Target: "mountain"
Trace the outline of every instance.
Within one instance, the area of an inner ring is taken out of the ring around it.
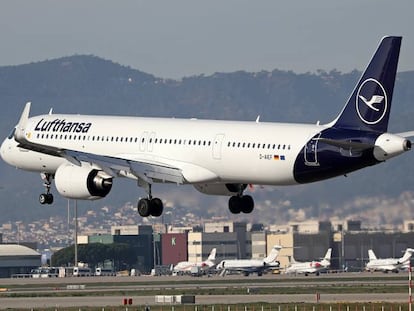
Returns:
[[[77,55],[68,57],[15,66],[0,67],[0,100],[2,111],[0,118],[0,137],[5,137],[16,123],[26,101],[32,101],[32,115],[48,112],[51,108],[58,113],[101,114],[221,119],[238,120],[255,120],[259,114],[261,121],[306,122],[311,123],[331,121],[341,110],[359,77],[360,72],[341,73],[337,71],[297,74],[293,72],[276,70],[253,73],[243,71],[186,77],[179,80],[164,79],[90,55]],[[227,199],[206,196],[198,193],[190,187],[154,186],[154,194],[168,201],[178,210],[199,213],[205,217],[216,215],[232,217],[236,220],[240,217],[265,221],[269,219],[267,213],[279,213],[271,217],[284,220],[295,211],[305,211],[307,217],[328,217],[357,198],[374,197],[397,198],[411,189],[414,184],[414,174],[410,173],[412,154],[408,153],[397,159],[353,174],[346,178],[338,178],[315,184],[290,187],[255,187],[253,191],[260,211],[248,216],[234,216],[227,212]],[[15,170],[0,161],[0,223],[11,221],[36,218],[65,213],[66,200],[59,198],[53,206],[40,206],[37,202],[38,194],[43,191],[42,183],[38,175]],[[395,132],[413,129],[414,109],[412,102],[414,95],[414,71],[398,73],[390,121],[390,131]],[[109,196],[103,200],[81,203],[91,209],[105,205],[122,205],[128,201],[134,202],[145,193],[132,181],[117,180]]]

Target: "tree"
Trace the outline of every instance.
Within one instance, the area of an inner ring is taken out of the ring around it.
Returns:
[[[116,270],[127,269],[135,264],[137,260],[136,252],[127,244],[121,243],[105,244],[97,243],[78,245],[78,260],[87,264],[92,267],[95,267],[103,264],[107,260],[114,261]],[[52,256],[52,262],[54,266],[69,266],[74,264],[74,246],[72,245],[55,252]]]

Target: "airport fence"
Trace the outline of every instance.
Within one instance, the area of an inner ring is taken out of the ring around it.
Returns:
[[[133,305],[114,307],[92,307],[56,308],[28,309],[26,310],[36,311],[40,310],[45,311],[410,311],[408,303],[407,304],[397,303],[343,303],[327,304],[323,303],[313,304],[277,304],[253,303],[251,304],[234,304],[200,305]]]

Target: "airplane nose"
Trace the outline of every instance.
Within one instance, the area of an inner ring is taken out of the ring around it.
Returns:
[[[11,165],[12,165],[12,157],[10,157],[10,151],[11,147],[10,143],[10,139],[7,139],[3,141],[0,147],[0,155],[3,160],[7,163]]]
[[[3,160],[5,160],[4,157],[6,151],[5,142],[6,141],[3,141],[0,147],[0,155]]]

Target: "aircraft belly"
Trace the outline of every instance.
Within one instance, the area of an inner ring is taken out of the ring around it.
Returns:
[[[272,185],[288,185],[296,183],[293,177],[293,164],[288,161],[275,160],[271,154],[268,159],[264,160],[236,161],[221,160],[220,167],[217,171],[220,171],[220,180],[227,182],[240,182],[253,184]]]

